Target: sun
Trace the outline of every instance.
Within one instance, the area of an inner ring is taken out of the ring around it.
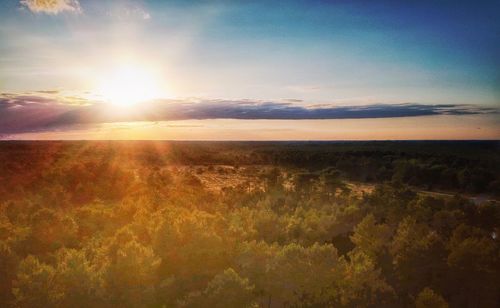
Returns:
[[[129,106],[157,98],[159,98],[164,94],[160,85],[160,79],[152,70],[136,65],[127,64],[115,68],[104,74],[99,82],[97,92],[105,101],[111,104],[121,106]]]

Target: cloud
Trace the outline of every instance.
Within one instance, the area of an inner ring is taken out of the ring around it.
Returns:
[[[47,94],[43,95],[35,94],[18,95],[5,93],[0,94],[0,134],[13,134],[27,132],[62,130],[76,126],[83,127],[96,124],[126,122],[191,120],[196,119],[243,119],[248,120],[267,119],[271,120],[340,119],[358,119],[447,115],[498,114],[500,109],[482,107],[471,105],[443,104],[433,105],[414,103],[392,104],[375,104],[360,106],[338,106],[331,104],[311,105],[295,104],[288,101],[282,102],[242,100],[154,100],[143,104],[133,112],[121,112],[117,109],[110,110],[110,106],[105,103],[87,100],[80,97]]]
[[[108,16],[115,18],[119,20],[147,20],[151,19],[151,14],[143,8],[135,4],[124,4],[121,6],[117,6],[112,9],[108,12]]]
[[[57,94],[61,91],[57,90],[41,90],[36,92],[39,92],[37,93],[48,94]]]
[[[79,13],[82,11],[78,0],[21,0],[20,4],[28,8],[31,12],[36,13],[57,14],[66,11],[75,13]]]
[[[214,119],[218,118],[239,119],[276,119],[291,120],[314,119],[354,119],[375,118],[408,117],[436,115],[461,115],[497,112],[498,110],[491,108],[476,107],[471,105],[456,105],[452,104],[442,105],[430,105],[413,103],[397,104],[376,104],[360,106],[337,106],[330,104],[325,104],[313,106],[296,105],[288,102],[267,102],[243,100],[239,101],[221,100],[206,100],[195,103],[182,103],[160,106],[159,110],[164,109],[164,114],[177,119]]]

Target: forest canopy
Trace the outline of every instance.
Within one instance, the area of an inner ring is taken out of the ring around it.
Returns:
[[[475,307],[497,307],[500,300],[500,210],[498,201],[500,190],[500,144],[496,142],[343,142],[339,143],[203,142],[90,142],[0,142],[0,306],[5,307]]]

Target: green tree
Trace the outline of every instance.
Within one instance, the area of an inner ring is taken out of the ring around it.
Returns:
[[[7,306],[7,303],[13,299],[13,295],[11,291],[12,287],[12,283],[16,276],[16,270],[18,262],[18,257],[15,252],[11,248],[9,244],[4,241],[0,241],[0,306]]]
[[[62,293],[59,303],[64,307],[94,307],[103,305],[103,289],[101,273],[99,269],[88,261],[83,250],[63,249],[57,253],[57,264],[55,276],[55,283],[57,287]]]
[[[385,224],[377,224],[373,214],[368,214],[354,229],[354,234],[350,237],[352,242],[356,245],[356,247],[375,260],[378,260],[379,257],[386,252],[386,249],[390,243],[392,233],[390,227]]]
[[[76,245],[77,230],[77,226],[72,218],[59,212],[54,209],[42,208],[35,212],[31,217],[30,226],[31,224],[31,233],[28,239],[27,245],[30,252],[37,254],[52,252],[62,247],[71,247]]]
[[[442,296],[436,293],[431,289],[429,288],[424,288],[418,295],[415,301],[415,304],[416,308],[448,308],[448,304],[442,297]]]
[[[460,225],[454,232],[449,243],[449,254],[447,260],[451,274],[450,288],[453,295],[453,303],[457,302],[465,306],[477,305],[483,307],[493,307],[498,300],[498,294],[500,294],[500,251],[498,243],[486,232],[476,228]]]
[[[229,268],[214,277],[208,284],[203,292],[194,292],[189,294],[184,301],[181,302],[181,306],[192,307],[218,307],[222,308],[229,307],[257,307],[254,294],[253,295],[254,286],[250,284],[249,280],[240,276],[240,275],[231,268]]]
[[[439,235],[424,224],[417,223],[415,219],[407,216],[399,225],[390,247],[394,267],[397,280],[400,285],[398,289],[403,300],[410,296],[416,296],[416,293],[427,285],[436,286],[442,286],[443,282],[442,279],[447,268],[445,262],[446,254],[443,242]]]
[[[108,249],[108,260],[103,270],[104,285],[112,305],[136,306],[144,306],[154,302],[154,286],[158,283],[157,271],[160,264],[160,258],[155,255],[152,248],[143,246],[137,242],[135,237],[126,229],[121,229],[116,235]]]
[[[340,306],[345,307],[377,307],[394,305],[395,295],[393,288],[385,281],[380,269],[377,269],[375,261],[371,257],[360,251],[354,251],[349,254],[349,260],[345,262],[341,279],[336,281],[335,303]]]
[[[14,280],[13,293],[15,297],[15,306],[28,307],[50,307],[58,305],[63,295],[56,287],[56,272],[52,266],[42,263],[34,256],[29,256],[20,262],[17,274],[15,282]]]
[[[278,189],[282,188],[283,182],[281,175],[281,172],[279,168],[272,168],[272,169],[268,171],[261,175],[262,180],[263,180],[266,187],[266,191],[269,191]]]

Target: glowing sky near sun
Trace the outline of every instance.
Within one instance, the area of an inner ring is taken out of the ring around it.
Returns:
[[[181,1],[99,0],[12,1],[0,0],[0,114],[0,137],[6,139],[107,139],[239,139],[500,139],[500,74],[500,45],[498,39],[500,24],[496,15],[500,7],[499,1],[456,1],[452,3],[425,1],[407,3],[390,1]],[[152,123],[146,130],[143,125],[128,124],[127,133],[119,133],[113,126],[124,123]],[[122,118],[111,116],[124,113],[135,115]],[[318,113],[326,112],[325,119],[318,119]],[[86,108],[102,104],[105,108]],[[191,121],[203,123],[192,127]]]

